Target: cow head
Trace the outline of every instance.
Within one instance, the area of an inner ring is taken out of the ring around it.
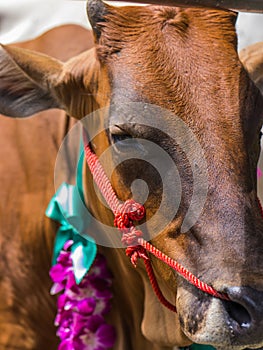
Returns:
[[[74,117],[80,119],[95,109],[107,108],[107,120],[106,129],[92,141],[93,149],[100,155],[109,145],[112,149],[108,160],[114,163],[119,156],[135,150],[140,155],[150,154],[149,158],[136,160],[132,157],[116,168],[112,177],[112,182],[119,197],[125,201],[131,194],[130,185],[138,178],[147,182],[149,191],[145,204],[148,219],[154,218],[161,202],[164,183],[179,185],[172,177],[179,173],[181,193],[178,209],[158,234],[151,239],[157,247],[180,262],[200,278],[220,291],[228,293],[231,301],[225,302],[204,294],[173,273],[165,266],[154,261],[156,271],[164,289],[176,299],[178,318],[182,331],[192,342],[212,344],[219,349],[260,348],[263,344],[263,247],[262,242],[263,222],[257,201],[256,186],[256,165],[259,154],[260,129],[262,122],[262,97],[248,76],[239,60],[236,48],[235,13],[226,11],[149,6],[114,8],[99,1],[88,1],[88,13],[94,30],[95,48],[63,64],[49,57],[24,50],[7,47],[1,48],[0,113],[21,118],[48,108],[61,108]],[[180,344],[182,336],[178,330],[169,325],[166,338],[153,326],[159,324],[158,317],[164,322],[161,314],[156,313],[155,304],[147,308],[148,291],[146,287],[143,332],[149,339],[167,345]],[[194,169],[198,169],[205,160],[206,197],[201,209],[198,202],[191,206],[195,196]],[[178,171],[174,174],[162,156],[158,161],[164,171],[162,178],[150,162],[156,155],[148,151],[147,140],[165,151],[176,165]],[[166,195],[167,213],[173,212],[175,187],[170,186]],[[186,221],[189,211],[199,212],[194,221]],[[166,210],[154,222],[153,227],[158,227],[158,221],[165,221]],[[93,207],[94,214],[98,217],[104,217],[99,207]],[[200,146],[201,152],[196,152],[195,144]],[[187,153],[183,143],[187,142]]]

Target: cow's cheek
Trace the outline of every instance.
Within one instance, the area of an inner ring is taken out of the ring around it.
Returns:
[[[192,343],[185,335],[182,331],[180,325],[178,314],[171,311],[164,307],[157,298],[153,290],[148,278],[143,270],[139,270],[143,280],[145,295],[144,304],[145,302],[142,324],[141,326],[143,335],[149,340],[154,343],[163,346],[176,346],[174,345],[187,346]],[[175,303],[175,295],[173,291],[166,289],[164,283],[160,281],[160,288],[165,291],[164,293],[166,298]]]

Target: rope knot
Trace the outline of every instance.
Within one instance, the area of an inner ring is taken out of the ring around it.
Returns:
[[[136,245],[138,246],[128,247],[126,250],[126,256],[128,256],[130,258],[131,262],[135,268],[137,266],[137,262],[139,258],[143,258],[145,260],[149,260],[149,258],[145,249],[141,246],[140,246]]]
[[[133,199],[129,199],[131,200],[127,200],[124,204],[119,205],[115,213],[114,225],[118,228],[124,231],[125,231],[125,228],[129,228],[133,226],[133,221],[138,221],[142,219],[145,215],[145,210],[144,206],[139,203],[135,202]]]
[[[115,216],[114,223],[115,227],[116,227],[124,232],[129,230],[127,229],[132,225],[132,221],[130,220],[128,215],[127,214],[117,213]]]
[[[123,244],[129,247],[130,246],[134,246],[138,245],[138,238],[142,237],[143,235],[142,231],[141,231],[137,229],[133,226],[125,232],[124,230],[123,235],[121,240]]]
[[[125,202],[123,206],[123,210],[127,213],[131,221],[139,221],[143,219],[145,215],[145,209],[143,205],[134,201],[135,200],[131,199]]]

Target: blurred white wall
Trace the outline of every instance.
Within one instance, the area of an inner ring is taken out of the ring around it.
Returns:
[[[263,41],[263,14],[257,14],[239,13],[239,15],[237,23],[237,29],[239,41],[239,50],[253,43]]]
[[[52,28],[61,24],[71,23],[80,24],[84,26],[88,26],[88,22],[85,9],[86,7],[85,1],[78,1],[74,0],[70,1],[66,0],[0,0],[0,43],[8,43],[31,39]]]
[[[0,42],[4,44],[14,42],[31,39],[56,26],[63,24],[78,24],[90,28],[86,13],[86,0],[0,0]],[[127,4],[128,5],[132,3],[114,2],[114,5]]]

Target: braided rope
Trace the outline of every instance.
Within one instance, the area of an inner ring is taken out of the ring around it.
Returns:
[[[111,184],[100,163],[95,153],[92,152],[90,148],[88,143],[86,143],[84,147],[85,155],[89,168],[97,185],[104,197],[107,203],[113,212],[115,214],[120,206],[121,204],[113,190],[111,190],[112,188]]]
[[[144,259],[144,262],[147,273],[149,277],[150,282],[155,293],[160,302],[167,308],[171,311],[173,312],[177,312],[176,306],[171,303],[166,299],[161,291],[157,280],[151,263],[149,259],[147,260]]]
[[[84,132],[84,149],[86,160],[94,180],[115,216],[114,225],[123,233],[122,242],[127,246],[126,255],[129,256],[132,263],[135,267],[139,258],[143,259],[148,276],[154,291],[162,304],[175,313],[177,308],[167,300],[163,295],[160,289],[149,258],[147,252],[148,252],[165,263],[176,271],[190,283],[202,291],[215,297],[225,300],[229,300],[228,294],[219,292],[209,285],[203,282],[175,260],[167,256],[151,244],[142,238],[143,233],[134,226],[133,221],[140,221],[145,215],[145,209],[141,204],[137,203],[133,200],[128,200],[123,204],[117,197],[108,178],[103,169],[95,153],[92,152]]]
[[[214,297],[219,298],[225,300],[230,300],[226,293],[222,293],[215,290],[214,288],[207,284],[203,282],[195,276],[188,270],[179,263],[166,255],[148,242],[141,238],[139,238],[138,243],[154,256],[165,263],[176,271],[183,277],[192,284],[196,287],[204,292],[213,296]]]

